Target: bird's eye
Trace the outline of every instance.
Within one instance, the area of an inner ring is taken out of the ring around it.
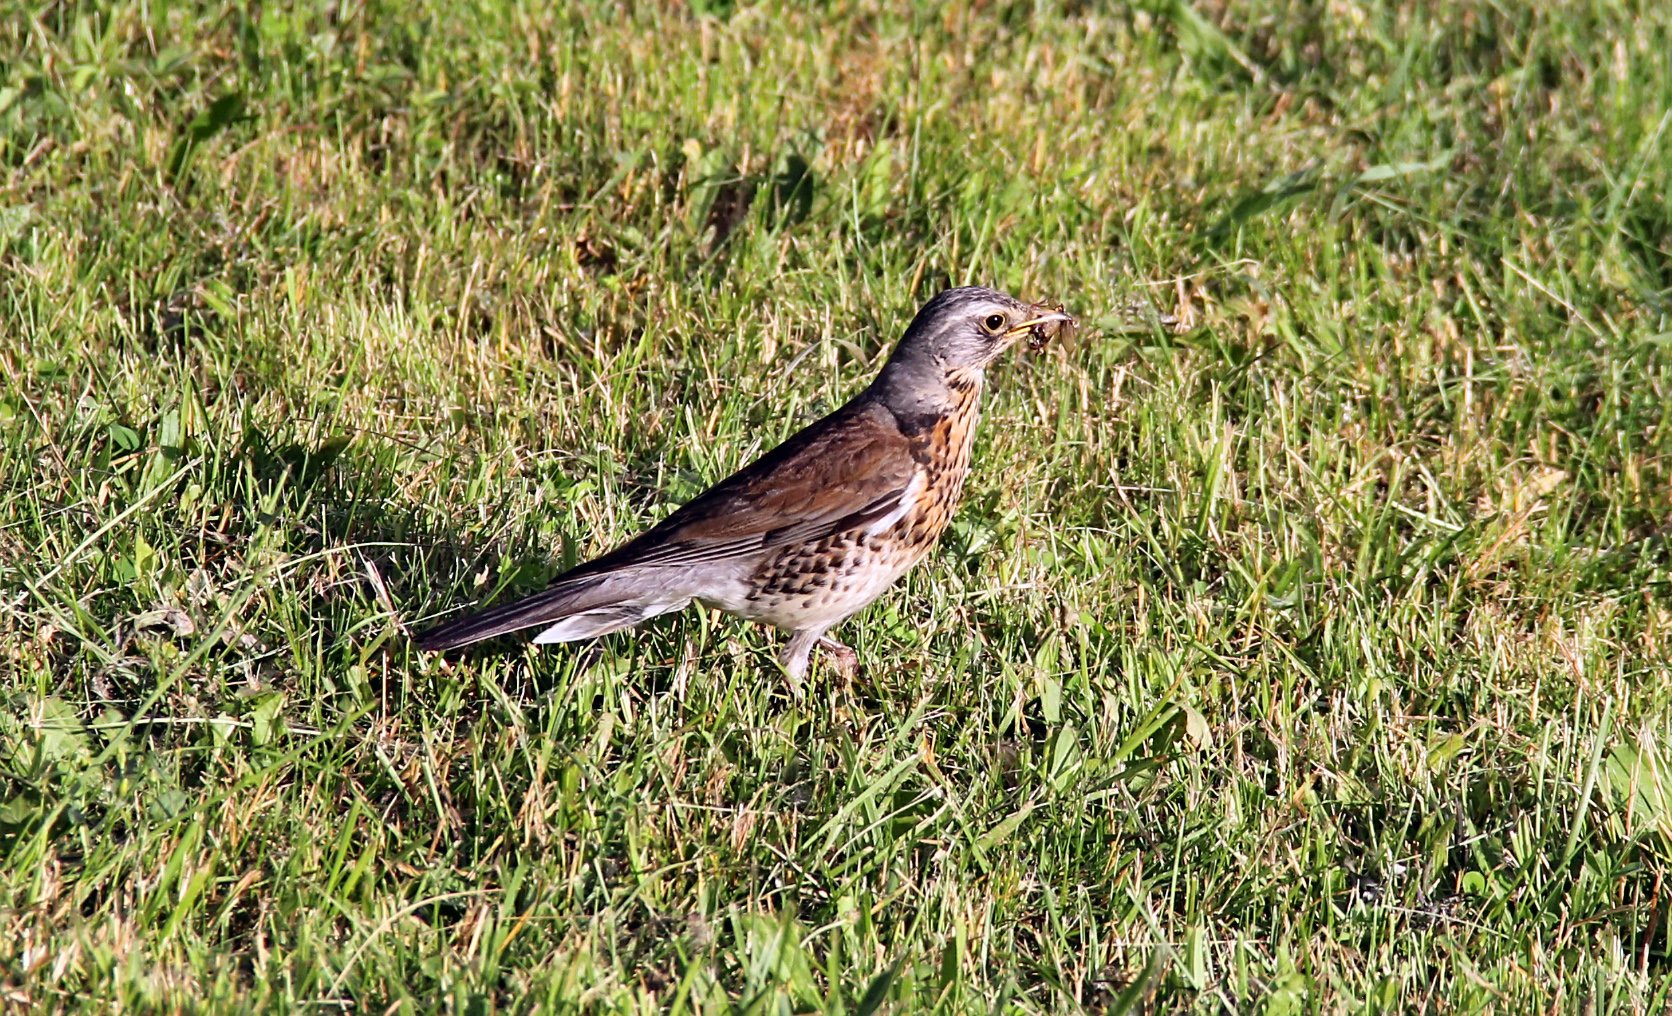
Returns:
[[[997,333],[1003,328],[1006,323],[1006,318],[1000,314],[994,314],[989,316],[984,320],[983,324],[986,330],[990,332]]]

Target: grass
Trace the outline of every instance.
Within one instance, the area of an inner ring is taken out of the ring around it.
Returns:
[[[1672,846],[1672,8],[1651,2],[1337,4],[1160,0],[1135,7],[804,5],[187,4],[11,3],[0,26],[0,756],[0,997],[17,1009],[965,1011],[1663,1011],[1672,1001],[1667,878]],[[996,369],[966,502],[941,551],[842,632],[868,667],[856,687],[816,671],[808,699],[787,696],[772,633],[698,610],[584,647],[496,646],[449,660],[416,654],[407,631],[458,605],[522,589],[626,537],[858,389],[927,294],[969,280],[1066,303],[1087,322],[1077,342]]]

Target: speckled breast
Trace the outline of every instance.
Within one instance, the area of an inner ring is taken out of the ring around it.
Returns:
[[[790,629],[815,627],[834,623],[867,606],[928,553],[945,531],[955,511],[969,467],[977,412],[977,387],[969,386],[955,411],[937,416],[913,436],[912,454],[924,476],[915,505],[888,529],[872,534],[862,528],[844,531],[781,553],[763,562],[751,578],[752,591],[742,615]]]

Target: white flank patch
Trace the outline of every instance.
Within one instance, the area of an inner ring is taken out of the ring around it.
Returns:
[[[880,535],[898,522],[910,511],[922,489],[925,481],[925,473],[919,469],[913,476],[895,508],[886,515],[873,522],[865,531],[867,535]]]

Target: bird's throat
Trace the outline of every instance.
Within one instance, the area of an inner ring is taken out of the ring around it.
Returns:
[[[946,372],[945,383],[954,403],[960,403],[966,399],[978,396],[984,380],[984,371],[979,368],[953,368]]]

